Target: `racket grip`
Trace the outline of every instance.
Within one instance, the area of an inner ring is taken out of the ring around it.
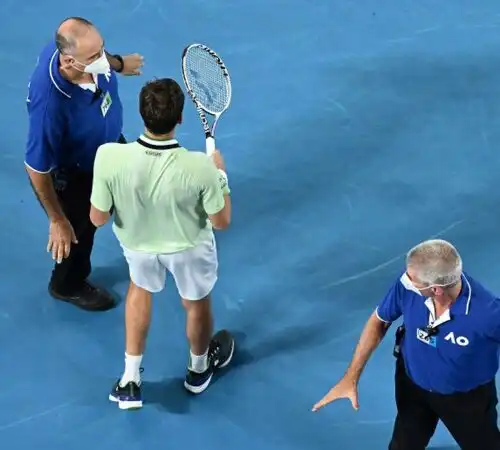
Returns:
[[[211,156],[214,152],[216,149],[215,144],[215,140],[212,136],[206,138],[206,152],[208,156]]]

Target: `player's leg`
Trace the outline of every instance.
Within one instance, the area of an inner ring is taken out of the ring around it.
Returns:
[[[394,426],[392,438],[389,446],[389,450],[425,450],[427,447],[436,429],[438,422],[438,418],[426,399],[426,393],[413,383],[408,377],[405,370],[403,361],[400,359],[396,364],[395,387],[395,396],[397,408],[397,414]]]
[[[120,409],[133,409],[142,407],[141,378],[141,365],[151,318],[152,302],[152,293],[159,292],[164,288],[166,271],[159,261],[157,255],[131,251],[124,248],[124,254],[129,266],[131,280],[126,299],[125,316],[126,341],[125,360],[125,366],[123,374],[114,386],[108,398],[114,402],[118,402]]]
[[[235,341],[229,332],[222,330],[213,335],[213,320],[210,295],[216,283],[218,266],[216,244],[212,235],[205,242],[192,249],[172,255],[163,255],[159,258],[173,275],[186,312],[186,333],[190,348],[189,365],[184,385],[188,391],[197,394],[203,392],[209,385],[215,371],[228,365],[233,357]]]
[[[186,330],[187,336],[190,346],[190,355],[187,373],[184,383],[185,388],[190,392],[194,394],[199,394],[206,390],[210,384],[213,376],[216,371],[229,365],[232,359],[234,353],[235,343],[232,335],[226,330],[220,330],[214,335],[208,334],[213,330],[212,321],[212,314],[209,296],[199,300],[191,300],[183,299],[183,304],[186,310]]]
[[[187,389],[193,391],[205,389],[211,381],[212,371],[208,372],[210,366],[209,361],[209,348],[213,333],[213,323],[210,298],[208,296],[197,300],[182,300],[186,313],[186,334],[190,348],[189,366],[188,374],[192,372],[192,375],[186,377],[185,384]]]

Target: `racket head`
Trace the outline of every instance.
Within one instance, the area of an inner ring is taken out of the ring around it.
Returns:
[[[220,57],[214,50],[203,44],[196,43],[188,46],[183,50],[182,59],[182,74],[184,83],[188,92],[195,104],[209,114],[216,116],[220,115],[230,106],[232,94],[231,81],[228,70]]]

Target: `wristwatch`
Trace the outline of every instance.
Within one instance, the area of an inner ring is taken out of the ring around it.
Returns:
[[[118,73],[121,73],[123,71],[124,67],[124,62],[122,56],[121,56],[117,54],[111,56],[115,57],[114,58],[118,60],[120,64],[120,68],[118,70],[114,70]]]

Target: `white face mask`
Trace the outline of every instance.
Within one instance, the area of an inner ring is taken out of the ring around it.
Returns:
[[[408,273],[404,273],[401,277],[400,280],[403,285],[405,288],[406,289],[411,291],[421,296],[423,296],[420,290],[417,289],[413,284],[407,274]]]
[[[98,59],[87,65],[83,64],[78,61],[76,61],[78,64],[84,66],[83,72],[88,73],[94,75],[104,75],[108,77],[110,76],[111,70],[109,62],[104,51],[103,53]]]

